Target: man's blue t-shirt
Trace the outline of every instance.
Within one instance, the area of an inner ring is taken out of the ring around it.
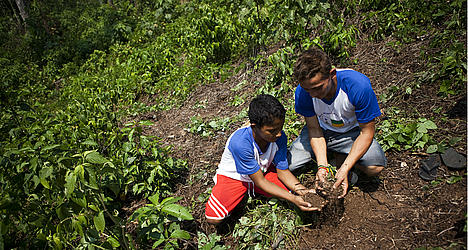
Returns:
[[[300,85],[296,88],[295,95],[295,108],[296,112],[306,117],[311,117],[317,115],[321,128],[342,133],[346,132],[359,125],[358,123],[366,123],[381,115],[381,113],[376,96],[371,86],[370,80],[363,74],[350,69],[337,69],[336,75],[337,77],[337,89],[334,98],[331,100],[312,98]]]

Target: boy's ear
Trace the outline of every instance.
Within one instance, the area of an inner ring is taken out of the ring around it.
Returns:
[[[245,121],[241,127],[247,127],[251,125],[250,121]]]

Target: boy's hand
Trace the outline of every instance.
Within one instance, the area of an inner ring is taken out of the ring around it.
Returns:
[[[306,187],[299,183],[297,183],[294,188],[293,192],[301,196],[302,196],[310,192],[315,193],[315,190],[313,189],[307,189]]]
[[[297,196],[295,195],[293,202],[296,206],[297,206],[303,211],[319,211],[322,209],[317,207],[312,207],[312,205],[310,203],[306,202],[301,198],[303,197]]]

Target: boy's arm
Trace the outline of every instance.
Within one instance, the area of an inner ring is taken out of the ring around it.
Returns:
[[[260,169],[256,173],[248,175],[253,181],[256,186],[272,196],[290,201],[300,208],[301,210],[306,211],[312,211],[319,210],[319,208],[313,208],[310,203],[306,202],[300,197],[292,194],[266,179]]]
[[[277,169],[277,173],[278,177],[281,181],[284,184],[291,190],[296,193],[300,195],[305,195],[305,194],[311,190],[309,190],[299,182],[299,180],[288,170],[290,169],[280,170],[282,169]]]

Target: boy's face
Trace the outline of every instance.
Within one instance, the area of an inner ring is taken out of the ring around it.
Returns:
[[[267,142],[274,142],[279,138],[281,137],[281,133],[284,123],[284,119],[275,118],[274,122],[272,124],[268,124],[263,126],[259,128],[258,126],[254,126],[255,133],[258,138]]]

